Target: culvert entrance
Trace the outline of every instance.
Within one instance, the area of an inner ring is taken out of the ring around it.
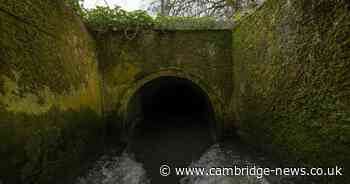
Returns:
[[[166,164],[179,167],[187,167],[193,160],[198,158],[214,141],[215,128],[214,113],[211,103],[207,94],[197,85],[193,82],[189,80],[177,77],[160,77],[147,83],[138,90],[132,98],[128,106],[128,115],[129,123],[134,123],[133,129],[128,148],[128,150],[134,154],[137,161],[142,163],[153,183],[162,183],[170,181],[168,180],[178,181],[178,176],[162,177],[159,173],[159,165]]]
[[[183,126],[190,125],[189,123],[179,122],[175,124],[161,123],[167,120],[180,119],[192,120],[200,122],[200,126],[205,127],[211,130],[210,136],[215,137],[217,127],[216,126],[214,111],[209,98],[205,91],[203,90],[196,84],[190,80],[178,77],[160,77],[145,84],[138,90],[135,93],[128,104],[127,115],[126,119],[128,124],[132,124],[134,125],[129,127],[157,126],[155,127],[164,126]]]

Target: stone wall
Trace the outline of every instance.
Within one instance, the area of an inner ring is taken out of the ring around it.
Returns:
[[[148,82],[162,76],[174,76],[184,78],[193,82],[199,86],[206,92],[210,99],[216,114],[218,122],[227,122],[228,116],[226,112],[230,99],[232,91],[232,76],[231,31],[227,30],[175,30],[129,30],[123,31],[93,32],[97,43],[100,66],[100,70],[103,78],[104,100],[104,110],[113,122],[119,124],[124,121],[125,111],[130,99],[134,92]],[[232,126],[231,123],[226,126]]]
[[[234,90],[232,104],[232,109],[244,135],[250,140],[256,144],[264,145],[264,148],[272,148],[273,152],[283,160],[287,160],[290,165],[301,167],[335,167],[336,165],[344,167],[343,172],[348,173],[350,164],[350,77],[349,27],[350,23],[349,2],[344,0],[335,1],[327,0],[269,0],[252,15],[242,20],[235,28],[233,32],[233,54]],[[348,183],[350,179],[349,175],[341,177],[322,178],[324,183]]]
[[[76,175],[77,167],[81,167],[81,161],[98,150],[104,131],[105,124],[101,115],[105,113],[107,120],[118,127],[124,122],[126,110],[131,97],[143,85],[159,77],[170,76],[188,79],[201,88],[208,96],[213,106],[218,123],[224,123],[221,128],[228,130],[239,124],[241,135],[247,140],[270,149],[278,158],[295,167],[329,167],[342,166],[348,173],[350,149],[349,145],[350,137],[350,93],[349,26],[350,22],[349,3],[344,0],[269,0],[252,15],[242,20],[232,31],[223,30],[133,30],[100,32],[92,30],[93,40],[82,23],[61,1],[47,0],[0,0],[0,183],[51,183],[59,178]],[[324,183],[349,183],[349,176],[322,178]]]
[[[59,178],[76,174],[76,166],[81,166],[81,161],[93,152],[95,146],[100,145],[103,124],[101,118],[99,79],[97,60],[94,50],[94,43],[81,22],[70,9],[65,6],[62,1],[46,0],[0,0],[0,172],[0,182],[5,183],[54,183]]]

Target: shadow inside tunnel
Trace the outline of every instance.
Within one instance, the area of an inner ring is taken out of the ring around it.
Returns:
[[[135,156],[136,161],[142,163],[152,184],[157,183],[161,184],[168,183],[179,183],[180,177],[172,173],[169,177],[160,176],[160,166],[166,164],[172,168],[177,167],[188,167],[192,161],[197,160],[210,145],[214,144],[213,130],[210,117],[212,112],[208,97],[199,88],[189,81],[183,79],[166,77],[154,81],[146,85],[138,91],[135,104],[139,107],[135,107],[142,116],[142,121],[138,122],[133,131],[128,147],[128,151]]]

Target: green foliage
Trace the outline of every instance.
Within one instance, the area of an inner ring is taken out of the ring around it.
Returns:
[[[128,12],[124,10],[119,7],[112,8],[106,7],[97,7],[94,9],[86,11],[86,13],[84,17],[89,26],[92,26],[96,28],[107,28],[112,27],[115,29],[119,29],[133,27],[144,27],[142,28],[152,27],[154,23],[154,21],[152,17],[148,15],[145,11],[138,10],[136,11]]]
[[[159,16],[155,18],[151,17],[146,11],[138,10],[129,12],[124,10],[119,7],[112,8],[99,6],[93,9],[89,10],[84,9],[79,5],[80,0],[66,0],[73,8],[78,14],[82,16],[87,25],[94,30],[117,30],[140,29],[138,28],[147,29],[155,28],[158,29],[191,29],[195,28],[200,29],[210,29],[221,28],[225,27],[230,26],[227,22],[218,23],[214,17],[181,17]]]
[[[244,9],[240,10],[239,10],[234,13],[232,18],[234,22],[239,22],[245,18],[250,16],[250,15],[254,14],[254,13],[258,8],[260,6],[250,6]]]
[[[236,21],[240,21],[245,15],[245,14],[241,12],[238,12],[234,14],[233,19]]]
[[[83,16],[84,16],[84,15],[86,11],[82,6],[82,4],[84,0],[65,0],[65,1],[78,15]]]
[[[138,10],[129,12],[124,10],[117,6],[113,8],[99,6],[93,9],[88,10],[83,8],[82,5],[83,0],[65,0],[73,9],[79,15],[80,15],[90,28],[97,31],[113,29],[111,30],[117,30],[140,29],[138,28],[147,29],[153,28],[160,29],[216,29],[228,27],[232,27],[230,23],[224,22],[218,22],[215,17],[185,17],[165,16],[159,15],[155,18],[149,15],[146,11]]]

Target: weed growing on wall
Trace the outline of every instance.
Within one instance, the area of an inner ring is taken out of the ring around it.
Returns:
[[[207,30],[208,29],[222,28],[229,25],[225,22],[219,22],[213,17],[177,17],[163,16],[151,17],[146,11],[138,10],[130,12],[124,10],[118,7],[113,8],[105,7],[97,7],[91,10],[87,10],[83,17],[85,21],[89,26],[96,30],[102,30],[111,29],[115,30],[134,29],[146,29],[154,28],[157,29],[194,29],[194,28]]]
[[[149,29],[161,29],[159,30],[176,29],[184,30],[193,29],[200,29],[204,30],[229,28],[232,27],[232,23],[227,22],[223,21],[219,21],[214,17],[185,17],[165,16],[159,15],[155,17],[150,16],[146,11],[140,10],[133,11],[129,12],[124,10],[119,7],[114,7],[114,8],[98,6],[93,9],[84,9],[81,5],[81,0],[66,0],[67,4],[73,8],[77,14],[81,16],[88,27],[96,31],[106,31],[110,30],[117,31],[123,30],[127,32],[129,30],[134,30]]]

